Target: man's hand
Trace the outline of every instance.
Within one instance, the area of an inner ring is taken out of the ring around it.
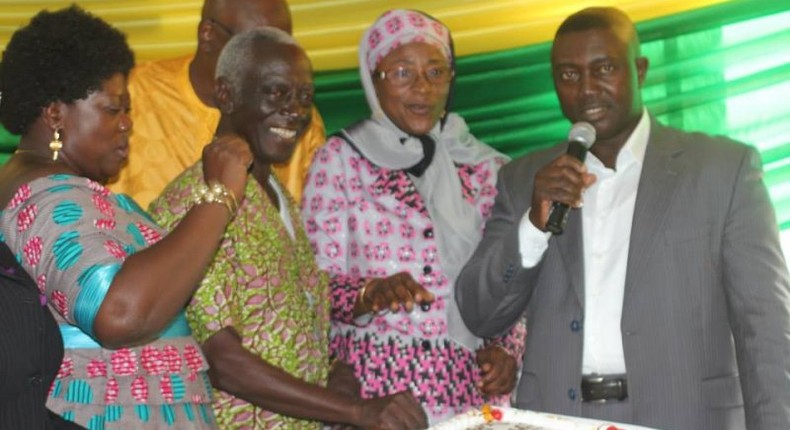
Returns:
[[[414,430],[427,428],[428,422],[424,411],[410,391],[403,391],[389,396],[365,400],[360,404],[358,409],[361,415],[359,428],[375,430]]]
[[[350,365],[339,360],[336,360],[332,365],[328,377],[327,388],[333,391],[355,398],[361,398],[361,386],[354,374],[353,367]]]
[[[477,361],[481,371],[481,379],[478,384],[478,388],[484,395],[498,395],[509,394],[515,388],[517,365],[516,360],[503,347],[496,345],[490,345],[477,351]]]
[[[327,388],[338,393],[345,395],[353,399],[361,400],[361,386],[354,374],[352,366],[339,360],[333,362],[328,378]],[[335,423],[331,425],[331,430],[352,430],[357,428],[352,425]]]
[[[559,202],[567,204],[571,207],[578,208],[582,206],[582,192],[596,181],[596,177],[587,172],[586,166],[579,160],[567,154],[563,154],[538,171],[535,178],[530,213],[530,220],[534,226],[541,230],[545,231],[550,209],[553,202]]]

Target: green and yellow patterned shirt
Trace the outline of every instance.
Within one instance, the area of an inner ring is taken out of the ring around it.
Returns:
[[[228,226],[220,247],[200,286],[188,307],[186,315],[195,337],[201,344],[224,327],[231,326],[241,335],[243,346],[267,362],[309,383],[325,386],[328,370],[329,295],[327,278],[317,267],[309,241],[303,229],[297,206],[288,194],[288,208],[295,231],[295,240],[289,235],[276,206],[272,204],[262,187],[251,175],[246,186],[245,196],[234,219]],[[222,391],[215,390],[214,410],[221,429],[321,429],[321,423],[282,416],[253,405]],[[191,204],[192,189],[203,182],[202,164],[198,163],[178,176],[150,206],[151,215],[165,228],[171,230],[187,212]]]

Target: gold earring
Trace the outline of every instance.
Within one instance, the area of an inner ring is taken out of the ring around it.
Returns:
[[[49,144],[49,147],[52,152],[52,160],[55,161],[58,159],[59,151],[62,149],[63,145],[62,141],[60,139],[60,134],[58,129],[56,129],[53,134],[52,140]]]

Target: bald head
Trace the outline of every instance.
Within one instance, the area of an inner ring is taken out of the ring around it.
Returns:
[[[634,25],[630,18],[622,11],[616,8],[610,7],[589,7],[581,10],[571,15],[565,19],[558,29],[555,35],[555,40],[562,35],[575,32],[579,32],[596,29],[604,29],[609,30],[629,46],[634,56],[639,56],[640,49],[638,36]]]
[[[277,28],[289,34],[292,34],[292,25],[289,7],[285,0],[206,0],[203,6],[201,18],[215,21],[226,27],[234,34],[240,33],[258,27],[268,26]]]

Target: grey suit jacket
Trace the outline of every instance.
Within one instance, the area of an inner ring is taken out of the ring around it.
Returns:
[[[633,216],[621,326],[633,423],[663,429],[701,430],[756,429],[790,430],[790,289],[786,265],[780,248],[775,215],[764,184],[758,154],[753,148],[722,138],[680,131],[652,123]],[[539,265],[528,270],[521,267],[518,239],[518,222],[530,205],[535,171],[566,150],[563,144],[511,162],[499,172],[497,201],[480,245],[458,279],[456,294],[463,318],[475,335],[492,336],[505,332],[526,310],[528,332],[525,355],[517,396],[517,407],[573,415],[581,415],[580,387],[584,322],[584,296],[582,226],[580,210],[572,210],[563,236],[553,236]]]

